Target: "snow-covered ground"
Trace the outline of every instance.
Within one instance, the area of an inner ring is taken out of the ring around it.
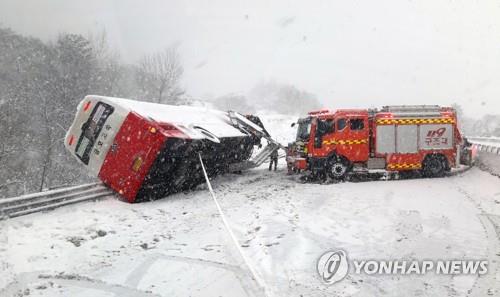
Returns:
[[[484,170],[488,171],[497,176],[500,176],[500,155],[492,152],[487,152],[482,151],[478,152],[478,163]]]
[[[467,296],[470,290],[475,295],[500,294],[497,280],[498,238],[496,231],[500,225],[500,179],[477,169],[450,178],[330,184],[300,184],[295,177],[287,176],[283,165],[277,173],[260,168],[241,175],[225,175],[214,180],[215,191],[246,254],[274,296]],[[113,198],[62,208],[48,213],[31,215],[2,222],[3,237],[0,256],[2,269],[0,283],[2,297],[27,292],[32,296],[259,296],[258,291],[224,229],[209,193],[202,187],[195,192],[178,194],[155,202],[131,205]],[[338,284],[327,286],[320,281],[315,268],[317,258],[325,251],[342,247],[352,258],[403,259],[490,259],[490,273],[484,277],[468,276],[381,276],[351,275]]]
[[[213,179],[213,186],[220,203],[245,253],[258,274],[265,282],[270,296],[499,296],[500,292],[498,265],[500,258],[499,233],[500,227],[500,179],[476,168],[459,175],[445,178],[390,181],[350,182],[334,184],[302,184],[296,176],[288,176],[282,160],[278,172],[270,172],[263,166],[240,175],[229,174]],[[139,204],[128,204],[111,197],[95,202],[89,202],[0,222],[0,296],[182,296],[262,296],[227,233],[206,186],[201,186],[196,191],[173,195],[161,200]],[[316,262],[322,253],[333,249],[342,249],[355,259],[489,259],[489,273],[482,277],[462,275],[456,276],[435,275],[371,276],[364,274],[350,274],[343,281],[329,286],[322,283],[316,271]],[[264,123],[272,134],[281,136],[284,143],[290,136],[282,124],[291,119],[277,116],[264,118]]]

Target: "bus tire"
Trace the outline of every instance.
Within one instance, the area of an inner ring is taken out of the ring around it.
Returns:
[[[422,166],[422,173],[424,177],[443,177],[448,167],[447,160],[443,155],[435,154],[431,154],[433,155],[427,155],[424,160]]]

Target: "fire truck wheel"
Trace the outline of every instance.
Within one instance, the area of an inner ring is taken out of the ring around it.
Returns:
[[[338,157],[333,157],[329,162],[327,172],[328,170],[328,175],[333,179],[344,179],[346,176],[350,168],[349,163],[348,161],[342,158]]]
[[[447,161],[445,157],[441,155],[429,155],[424,159],[423,164],[423,175],[426,177],[440,177],[444,175],[447,167]]]

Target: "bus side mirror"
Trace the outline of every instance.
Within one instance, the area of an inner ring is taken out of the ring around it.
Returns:
[[[290,127],[294,127],[296,123],[294,121],[290,126]]]

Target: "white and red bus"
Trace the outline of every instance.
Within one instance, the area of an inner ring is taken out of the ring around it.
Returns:
[[[256,141],[255,136],[234,126],[226,112],[200,107],[164,105],[117,98],[89,95],[80,102],[75,119],[68,131],[65,140],[65,146],[74,156],[96,176],[130,202],[149,200],[160,198],[172,193],[189,189],[204,181],[199,165],[198,152],[202,154],[209,176],[225,171],[230,164],[241,162],[249,159]]]

